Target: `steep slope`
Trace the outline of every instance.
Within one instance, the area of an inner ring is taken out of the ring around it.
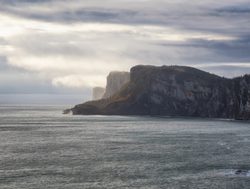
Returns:
[[[122,86],[128,82],[129,82],[130,76],[129,72],[123,72],[116,71],[109,73],[109,75],[107,77],[107,82],[105,92],[103,96],[103,98],[107,98],[110,97],[122,88]]]
[[[141,65],[131,68],[130,75],[130,82],[124,85],[123,88],[109,98],[98,100],[100,101],[92,101],[76,106],[72,109],[73,114],[92,114],[115,115],[157,115],[180,116],[213,117],[227,118],[246,119],[250,119],[250,75],[233,79],[226,79],[191,67],[175,66],[164,66],[160,67],[150,66],[143,66]]]

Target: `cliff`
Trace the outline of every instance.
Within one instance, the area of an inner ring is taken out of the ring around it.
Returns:
[[[92,100],[97,100],[102,99],[103,96],[105,92],[105,88],[101,87],[94,87],[92,91]]]
[[[246,119],[250,119],[250,75],[245,75],[245,76],[232,79],[223,78],[191,67],[175,66],[164,66],[160,67],[139,65],[131,68],[130,75],[130,81],[126,84],[109,98],[103,99],[96,101],[91,101],[75,106],[72,110],[73,114],[81,114],[88,115],[92,114],[113,115],[156,115],[179,116],[209,117],[214,118],[225,118]]]
[[[129,82],[130,76],[129,72],[122,72],[114,71],[116,72],[111,72],[107,77],[107,82],[105,92],[103,96],[103,98],[108,98],[115,94],[115,93],[121,89],[123,85]]]

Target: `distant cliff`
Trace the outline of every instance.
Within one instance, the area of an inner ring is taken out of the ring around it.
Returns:
[[[107,82],[105,92],[103,96],[103,98],[107,98],[112,96],[113,95],[122,88],[123,85],[129,82],[130,76],[129,72],[122,72],[114,71],[116,72],[111,72],[107,77]]]
[[[102,99],[105,92],[105,88],[101,87],[94,87],[92,91],[92,100],[97,100]]]
[[[115,93],[109,98],[103,99],[96,101],[91,101],[78,105],[71,109],[74,114],[81,114],[88,115],[92,114],[113,115],[156,115],[179,116],[209,117],[214,118],[225,118],[246,119],[250,119],[250,75],[245,75],[245,76],[232,79],[223,78],[191,67],[175,66],[164,66],[160,67],[139,65],[131,68],[130,75],[130,81],[124,84],[122,88]]]

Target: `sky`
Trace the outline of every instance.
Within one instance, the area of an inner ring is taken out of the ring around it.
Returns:
[[[58,94],[81,95],[85,98],[91,98],[91,88],[95,86],[105,86],[106,78],[109,72],[114,70],[127,71],[133,66],[138,64],[163,65],[180,65],[191,66],[223,76],[231,78],[242,74],[250,73],[250,0],[244,0],[132,0],[0,0],[0,94]]]

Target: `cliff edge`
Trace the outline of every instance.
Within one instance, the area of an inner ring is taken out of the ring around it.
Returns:
[[[139,65],[131,68],[129,82],[125,83],[122,88],[112,95],[110,97],[95,101],[91,101],[78,105],[71,109],[73,114],[92,115],[96,114],[105,115],[149,115],[184,116],[219,118],[250,119],[250,75],[245,75],[245,76],[232,79],[223,78],[191,67],[179,66],[164,66],[160,67]]]
[[[128,82],[129,82],[130,77],[130,73],[128,72],[113,71],[112,73],[111,71],[107,77],[107,82],[104,95],[103,94],[103,98],[107,98],[112,96],[113,95],[122,88],[122,86]]]

